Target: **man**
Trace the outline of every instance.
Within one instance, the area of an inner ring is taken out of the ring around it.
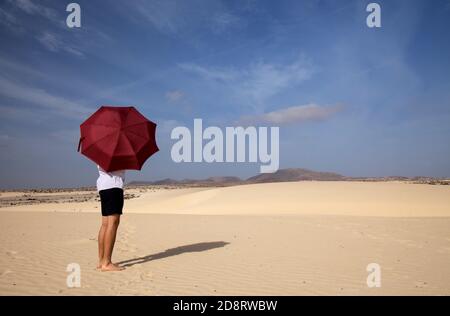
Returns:
[[[101,202],[102,222],[98,236],[98,244],[99,262],[97,268],[103,271],[120,271],[124,269],[116,264],[112,263],[112,255],[117,233],[124,202],[123,186],[125,178],[125,170],[121,170],[108,173],[99,166],[98,165],[99,176],[97,180],[97,190],[99,193]]]

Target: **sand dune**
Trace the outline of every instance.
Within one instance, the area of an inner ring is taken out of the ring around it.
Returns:
[[[441,217],[450,216],[450,186],[405,183],[401,182],[382,182],[308,181],[302,182],[270,183],[242,185],[229,187],[195,188],[187,188],[168,190],[147,190],[137,189],[127,190],[128,193],[134,194],[138,197],[126,201],[126,213],[221,215],[341,215],[364,216],[411,217]],[[22,205],[0,208],[0,211],[43,211],[64,212],[68,211],[83,212],[98,212],[99,203],[93,199],[84,203],[67,203],[28,205]]]
[[[190,188],[171,190],[135,190],[137,198],[127,199],[114,258],[127,269],[119,273],[102,273],[95,270],[96,258],[96,235],[100,220],[98,202],[92,201],[77,203],[44,203],[0,208],[0,294],[77,295],[86,294],[123,295],[358,295],[401,295],[450,295],[450,187],[402,183],[322,182],[292,182],[248,185],[218,188]],[[378,263],[382,270],[382,288],[369,288],[366,283],[367,273],[366,268],[369,263]],[[67,288],[66,283],[68,263],[79,263],[82,270],[81,288]]]
[[[270,215],[343,215],[366,216],[412,217],[450,216],[450,186],[434,186],[423,184],[410,184],[399,182],[315,182],[297,182],[254,184],[220,188],[212,188],[195,191],[173,192],[170,198],[155,199],[151,194],[145,195],[138,199],[131,200],[126,204],[129,212],[193,214],[209,215],[214,214],[229,215],[250,214],[259,215],[263,214]]]

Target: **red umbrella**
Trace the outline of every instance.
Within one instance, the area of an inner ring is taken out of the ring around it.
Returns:
[[[84,122],[80,126],[80,130],[81,134],[78,149],[84,155],[96,163],[106,171],[109,172],[117,170],[127,169],[140,170],[147,159],[159,150],[157,146],[155,136],[156,124],[150,121],[141,114],[133,107],[124,107],[102,106]]]

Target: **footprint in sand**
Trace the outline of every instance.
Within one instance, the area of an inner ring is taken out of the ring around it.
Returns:
[[[428,285],[428,283],[424,281],[418,281],[416,282],[415,283],[415,288],[426,288]]]
[[[442,254],[446,254],[450,253],[450,247],[442,247],[436,250],[437,252]]]
[[[118,239],[117,244],[117,249],[119,252],[126,253],[134,253],[138,251],[138,248],[133,244],[129,242],[131,235],[133,235],[135,231],[135,227],[129,223],[127,222],[123,224],[123,229],[120,235],[120,239]]]
[[[151,272],[144,272],[143,274],[142,272],[140,276],[141,280],[145,281],[154,279],[153,278],[153,273]]]
[[[12,270],[7,270],[3,271],[0,275],[0,277],[3,277],[9,274],[14,273]]]
[[[12,258],[15,259],[25,259],[25,257],[19,256],[18,257],[19,252],[12,250],[8,251],[5,253]]]

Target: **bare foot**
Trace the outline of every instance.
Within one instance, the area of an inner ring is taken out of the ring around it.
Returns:
[[[112,263],[109,263],[109,264],[101,266],[101,270],[102,272],[117,271],[121,271],[125,269],[126,268],[124,268]]]

